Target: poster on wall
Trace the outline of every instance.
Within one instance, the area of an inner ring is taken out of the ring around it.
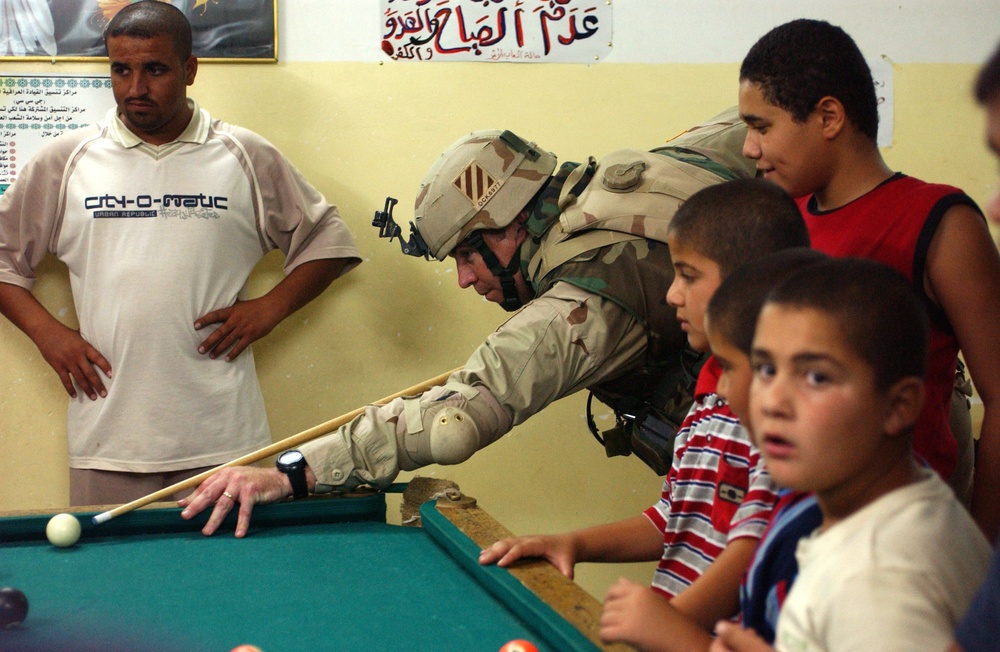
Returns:
[[[0,0],[0,58],[26,58],[33,59],[86,58],[106,56],[102,35],[107,24],[120,9],[135,0]],[[230,61],[276,61],[276,0],[168,0],[171,4],[183,11],[192,25],[194,55],[202,59]]]
[[[540,63],[570,62],[591,63],[602,60],[612,51],[612,3],[608,0],[381,0],[382,22],[382,52],[392,60],[429,61],[474,61]]]
[[[18,172],[30,158],[52,139],[62,134],[72,132],[101,120],[114,103],[109,76],[64,75],[60,76],[0,74],[0,195],[16,179]]]

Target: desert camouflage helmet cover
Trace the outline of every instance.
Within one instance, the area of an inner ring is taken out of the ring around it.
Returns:
[[[442,260],[472,232],[481,229],[498,229],[509,225],[546,182],[556,165],[556,157],[508,131],[484,130],[466,135],[451,145],[435,162],[423,180],[415,204],[415,227],[431,252],[438,260]]]

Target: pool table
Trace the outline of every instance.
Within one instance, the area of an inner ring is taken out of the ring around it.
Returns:
[[[0,631],[0,651],[59,651],[227,652],[239,644],[253,644],[265,652],[378,650],[497,651],[509,639],[527,639],[549,652],[629,648],[600,645],[597,633],[600,604],[544,561],[531,561],[510,571],[477,565],[478,550],[509,533],[467,497],[440,498],[418,507],[422,528],[386,524],[386,494],[374,493],[345,497],[317,498],[256,507],[249,535],[240,541],[232,537],[233,519],[212,538],[199,533],[205,518],[184,522],[175,506],[139,509],[97,526],[90,523],[93,510],[79,514],[84,534],[74,547],[59,549],[46,542],[44,531],[50,513],[25,513],[0,517],[0,585],[20,588],[29,600],[29,613],[23,625]]]

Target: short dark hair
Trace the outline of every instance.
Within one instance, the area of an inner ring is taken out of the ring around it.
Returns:
[[[1000,44],[981,69],[978,76],[975,88],[975,92],[976,98],[980,104],[985,104],[993,101],[1000,93]]]
[[[798,247],[777,252],[742,265],[726,277],[712,296],[707,309],[707,315],[710,328],[734,346],[749,356],[760,310],[770,292],[786,278],[803,267],[830,259],[827,255],[817,250],[802,247]]]
[[[117,12],[105,29],[103,37],[106,48],[108,38],[124,36],[132,38],[147,39],[163,35],[170,36],[175,52],[183,63],[192,55],[192,31],[190,23],[183,12],[167,2],[160,0],[140,0],[142,1],[127,5]]]
[[[898,272],[876,261],[857,258],[828,259],[805,267],[790,276],[769,294],[765,304],[820,311],[833,319],[840,329],[848,346],[873,368],[877,390],[885,391],[906,377],[924,377],[928,352],[928,317],[923,303],[910,283]]]
[[[795,201],[779,186],[761,179],[737,179],[702,189],[687,199],[672,218],[668,233],[679,243],[694,250],[718,264],[723,277],[749,261],[777,251],[794,247],[808,247],[810,243],[808,232]]]
[[[877,140],[878,124],[877,97],[870,69],[856,43],[842,28],[819,20],[798,19],[774,28],[753,45],[741,64],[740,81],[748,81],[759,85],[766,100],[790,113],[797,122],[803,122],[814,110],[822,97],[831,96],[840,101],[850,122],[873,142]]]

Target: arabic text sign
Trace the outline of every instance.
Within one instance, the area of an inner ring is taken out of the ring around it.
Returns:
[[[602,59],[611,51],[612,33],[612,8],[609,0],[381,0],[383,18],[382,49],[391,59],[408,60],[550,62],[591,62]]]
[[[99,121],[114,103],[109,76],[41,76],[0,74],[0,193],[15,180],[19,169],[49,140],[61,134],[73,131]]]

